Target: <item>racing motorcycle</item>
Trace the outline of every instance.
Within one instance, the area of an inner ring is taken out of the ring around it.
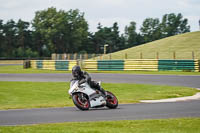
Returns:
[[[78,80],[73,80],[75,81],[71,81],[70,86],[70,88],[68,92],[72,98],[73,102],[78,109],[83,110],[89,110],[89,108],[97,108],[106,106],[107,107],[111,109],[113,109],[117,108],[118,104],[118,101],[115,95],[112,93],[108,91],[106,91],[106,96],[104,95],[98,90],[91,88],[87,82],[83,83],[80,85],[79,86]],[[101,85],[101,82],[98,82],[99,85]]]

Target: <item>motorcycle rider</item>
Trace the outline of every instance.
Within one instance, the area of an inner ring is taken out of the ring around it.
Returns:
[[[100,86],[97,82],[93,81],[92,81],[90,76],[87,72],[83,71],[82,72],[80,66],[76,65],[72,68],[72,75],[73,77],[71,81],[76,80],[80,80],[78,81],[79,85],[86,82],[90,85],[90,87],[98,90],[103,93],[104,96],[106,96],[105,90],[102,88]]]

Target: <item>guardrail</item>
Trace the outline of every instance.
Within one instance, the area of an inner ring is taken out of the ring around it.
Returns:
[[[82,64],[83,64],[83,68],[86,70],[126,70],[145,71],[190,71],[199,72],[200,70],[200,61],[198,60],[166,60],[148,59],[135,59],[133,60],[84,60]]]
[[[159,60],[158,63],[158,70],[161,71],[170,71],[168,70],[173,71],[194,71],[199,72],[200,68],[199,70],[199,60]]]
[[[200,72],[200,60],[195,59],[193,60],[167,60],[147,59],[135,59],[129,60],[131,59],[127,60],[85,60],[81,61],[71,60],[31,60],[30,63],[30,67],[33,68],[40,69],[59,70],[71,70],[73,66],[78,64],[81,65],[82,69],[86,70],[105,71],[118,71],[123,70],[127,71],[131,70],[140,71],[189,71]]]

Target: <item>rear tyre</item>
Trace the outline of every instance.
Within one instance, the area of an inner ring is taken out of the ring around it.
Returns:
[[[108,91],[106,91],[107,95],[105,96],[107,97],[106,102],[106,106],[111,109],[114,109],[118,107],[118,101],[116,96],[112,93]]]
[[[90,106],[90,104],[89,99],[88,99],[86,94],[82,93],[77,93],[73,95],[72,98],[75,105],[75,106],[81,110],[88,110]]]

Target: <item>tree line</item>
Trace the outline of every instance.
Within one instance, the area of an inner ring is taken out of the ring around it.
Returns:
[[[136,22],[133,21],[128,25],[124,28],[124,33],[120,33],[118,23],[115,21],[111,27],[105,27],[99,23],[96,32],[89,32],[89,26],[87,21],[84,17],[84,13],[79,11],[78,9],[66,11],[62,10],[58,10],[52,7],[45,10],[37,11],[32,21],[31,22],[27,22],[20,19],[16,22],[12,19],[4,23],[4,21],[0,19],[0,57],[12,58],[25,57],[49,57],[53,53],[103,53],[103,48],[105,44],[108,44],[107,52],[111,53],[117,51],[139,45],[156,40],[171,36],[187,32],[190,32],[190,27],[187,19],[183,17],[181,13],[177,14],[173,13],[163,15],[162,19],[160,20],[157,18],[146,18],[143,22],[141,27],[137,33],[136,26]]]

